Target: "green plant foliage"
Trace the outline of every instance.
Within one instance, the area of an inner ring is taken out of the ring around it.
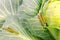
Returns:
[[[1,33],[0,40],[2,36],[3,37],[16,37],[19,39],[17,40],[60,40],[60,29],[59,26],[60,28],[59,24],[60,26],[60,21],[59,17],[60,17],[59,13],[60,11],[59,12],[60,8],[60,0],[4,0],[2,1],[0,0],[0,35]],[[41,20],[44,21],[42,20],[43,18],[41,17],[39,20],[38,15],[40,15],[40,17],[42,13],[42,16],[43,16],[45,21],[46,23],[42,25]],[[7,40],[11,40],[13,38],[9,39],[7,38]],[[15,34],[18,33],[17,35]]]

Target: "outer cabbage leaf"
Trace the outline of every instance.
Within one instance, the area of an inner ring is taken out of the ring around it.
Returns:
[[[10,27],[16,30],[17,32],[19,32],[19,35],[16,35],[16,36],[13,33],[11,33],[5,30],[4,32],[5,33],[5,32],[8,32],[9,33],[9,35],[6,35],[7,33],[4,36],[15,36],[15,37],[17,36],[18,37],[22,38],[22,40],[41,40],[34,36],[29,31],[27,27],[24,27],[22,23],[24,23],[24,22],[22,22],[22,17],[19,17],[19,18],[16,15],[15,16],[8,16],[4,24],[4,23],[2,28],[7,28],[7,27]],[[11,18],[11,19],[10,18]],[[10,21],[9,21],[10,20]],[[3,34],[2,35],[3,35]]]
[[[60,28],[58,28],[48,27],[49,30],[53,36],[56,40],[60,40]]]
[[[20,6],[22,4],[22,0],[0,0],[0,27],[2,27],[3,23],[4,23],[6,18],[8,15],[12,15],[16,13],[18,6]]]
[[[23,0],[23,4],[18,8],[18,11],[21,11],[26,13],[26,15],[28,15],[32,17],[36,16],[39,12],[42,2],[42,0]]]

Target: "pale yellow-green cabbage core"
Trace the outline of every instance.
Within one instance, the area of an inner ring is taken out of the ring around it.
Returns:
[[[49,25],[60,26],[60,1],[57,1],[49,3],[47,8],[46,11],[46,15],[45,13],[46,20],[48,24]]]

